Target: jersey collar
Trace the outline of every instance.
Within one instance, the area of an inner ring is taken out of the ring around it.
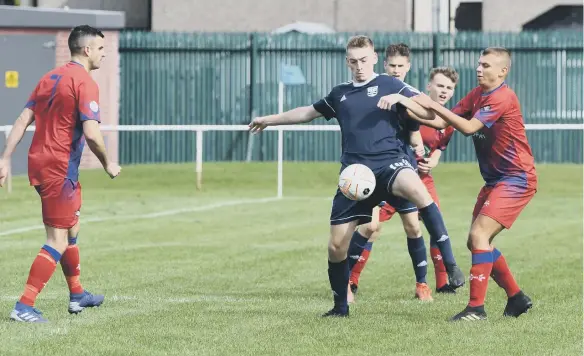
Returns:
[[[355,87],[360,87],[364,86],[368,84],[373,80],[379,76],[379,74],[375,73],[373,73],[373,76],[368,80],[364,82],[359,82],[351,81],[352,85]]]
[[[501,85],[495,88],[490,91],[481,93],[482,96],[486,96],[491,94],[501,88],[506,85],[506,82],[503,82]]]

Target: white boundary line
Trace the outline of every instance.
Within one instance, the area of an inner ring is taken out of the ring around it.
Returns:
[[[146,297],[117,295],[111,295],[105,294],[106,301],[115,302],[131,302],[135,301],[142,302],[161,303],[159,302],[170,303],[190,303],[213,302],[219,302],[223,303],[228,302],[232,303],[255,302],[260,302],[265,301],[268,299],[256,298],[249,298],[214,294],[216,295],[206,295],[196,294],[191,296],[174,298],[160,297]],[[67,299],[68,293],[63,293],[59,294],[53,294],[43,295],[41,299],[48,300],[54,300]],[[21,296],[13,295],[0,295],[0,301],[11,301],[18,300]]]
[[[163,217],[173,216],[187,213],[202,212],[234,206],[243,205],[267,203],[284,200],[326,200],[332,200],[332,197],[328,198],[298,197],[288,197],[282,198],[273,197],[269,198],[248,199],[228,201],[189,208],[178,209],[155,212],[137,215],[125,215],[101,217],[90,218],[81,220],[82,224],[89,223],[111,221],[131,221],[145,219],[153,219]],[[0,232],[0,236],[9,236],[27,232],[45,229],[44,225],[36,225],[9,230]]]

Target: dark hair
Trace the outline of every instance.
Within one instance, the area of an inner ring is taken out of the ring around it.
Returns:
[[[390,57],[401,56],[405,57],[410,58],[410,50],[409,46],[403,43],[398,43],[400,44],[392,44],[387,47],[385,51],[385,57],[386,59]]]
[[[76,54],[80,53],[84,46],[82,42],[85,37],[95,37],[100,36],[98,37],[104,38],[104,34],[97,29],[87,25],[81,25],[83,26],[78,26],[73,29],[70,34],[68,40],[68,46],[71,54]]]

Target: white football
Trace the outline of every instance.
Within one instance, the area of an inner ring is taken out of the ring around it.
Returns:
[[[343,194],[349,199],[359,201],[366,199],[372,194],[375,188],[376,184],[375,176],[371,169],[364,165],[360,164],[353,164],[346,167],[341,173],[339,178],[338,187]]]

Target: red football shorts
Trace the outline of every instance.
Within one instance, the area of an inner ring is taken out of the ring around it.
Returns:
[[[420,177],[437,206],[440,208],[439,198],[438,197],[437,192],[434,181],[431,175],[424,175]],[[381,207],[379,221],[382,222],[390,220],[395,213],[396,213],[396,209],[392,206],[386,203],[385,205]]]
[[[41,198],[42,208],[43,223],[54,228],[65,229],[71,228],[78,223],[82,201],[81,190],[81,186],[79,182],[74,182],[68,179],[63,180],[58,180],[34,186]]]
[[[534,196],[537,190],[534,188],[526,188],[501,182],[492,187],[484,186],[479,193],[473,212],[473,222],[480,214],[492,218],[506,228],[509,229],[529,202]]]

